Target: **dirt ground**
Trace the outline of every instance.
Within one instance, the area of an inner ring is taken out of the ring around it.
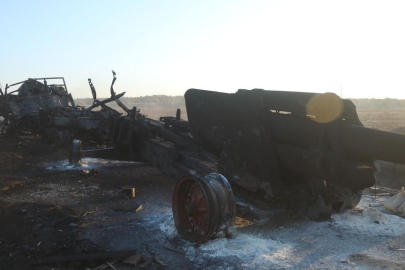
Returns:
[[[67,160],[67,149],[44,144],[38,137],[0,138],[0,269],[91,269],[104,264],[106,260],[90,260],[82,262],[44,265],[34,264],[49,256],[83,254],[105,251],[134,250],[143,256],[144,261],[153,261],[145,269],[405,269],[405,219],[389,214],[381,204],[390,196],[396,193],[405,183],[404,177],[387,173],[378,173],[379,185],[377,189],[367,190],[360,204],[355,210],[333,215],[331,220],[321,222],[312,220],[279,218],[261,227],[238,221],[235,235],[230,239],[216,239],[198,247],[182,240],[175,230],[171,210],[171,197],[175,181],[149,165],[140,163],[85,159],[81,167],[69,166]],[[122,192],[122,187],[136,187],[136,198],[130,198]],[[134,269],[119,261],[112,265],[117,269]]]

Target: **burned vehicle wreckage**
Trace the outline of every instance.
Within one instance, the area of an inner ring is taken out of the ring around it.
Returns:
[[[239,90],[233,94],[192,89],[185,93],[188,121],[181,120],[181,111],[178,109],[175,117],[161,117],[160,121],[152,120],[141,114],[137,108],[126,109],[127,115],[116,118],[110,136],[115,147],[108,149],[82,150],[81,140],[74,140],[70,146],[69,158],[72,163],[79,162],[82,157],[96,157],[138,161],[152,164],[168,175],[178,180],[173,193],[172,203],[175,225],[182,238],[195,243],[201,243],[213,238],[231,236],[236,215],[260,225],[265,224],[278,213],[315,218],[329,218],[332,212],[355,207],[361,199],[362,190],[375,185],[373,159],[405,164],[405,136],[366,128],[360,122],[354,104],[331,93],[320,94],[297,92],[254,90]]]
[[[111,97],[102,101],[98,100],[96,90],[90,79],[89,84],[94,102],[90,107],[76,106],[63,77],[31,79],[0,88],[0,114],[9,133],[17,133],[27,131],[41,135],[46,142],[62,145],[70,144],[69,159],[70,163],[79,163],[82,157],[92,157],[127,160],[150,163],[177,180],[172,199],[173,214],[176,227],[182,238],[199,244],[215,237],[226,237],[232,234],[235,217],[241,217],[259,225],[265,224],[279,213],[314,218],[329,218],[332,212],[355,207],[361,199],[362,190],[375,184],[374,159],[405,164],[405,136],[366,128],[360,122],[354,104],[331,93],[319,94],[311,93],[261,90],[239,90],[233,94],[194,89],[188,90],[185,94],[188,121],[182,120],[180,108],[174,117],[160,117],[159,121],[147,118],[136,107],[129,109],[119,99],[124,93],[116,94],[113,87],[116,81],[115,72],[111,86]],[[82,141],[111,142],[112,148],[82,150]],[[124,115],[106,105],[113,100],[126,113]],[[59,84],[47,84],[52,80],[60,80]],[[17,87],[17,91],[9,91],[10,87]]]
[[[64,77],[52,77],[50,78],[38,78],[30,79],[10,85],[6,85],[4,92],[1,90],[0,109],[0,116],[4,117],[3,123],[7,128],[7,134],[19,134],[23,132],[28,132],[41,135],[44,141],[58,145],[67,145],[71,142],[72,138],[79,138],[85,141],[103,142],[109,138],[108,134],[115,118],[122,114],[107,106],[106,103],[113,101],[124,95],[123,93],[102,101],[97,100],[96,93],[93,85],[89,79],[90,86],[94,100],[93,105],[86,108],[82,106],[76,106],[71,94],[68,93]],[[48,81],[56,81],[60,82],[48,85]],[[95,111],[91,110],[97,107],[101,107],[101,110]],[[18,86],[18,89],[11,91],[8,89]]]

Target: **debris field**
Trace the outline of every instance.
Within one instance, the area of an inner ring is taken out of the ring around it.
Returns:
[[[129,108],[118,99],[125,94],[116,94],[113,87],[117,79],[114,71],[110,89],[111,97],[100,101],[92,81],[88,80],[94,103],[87,107],[76,106],[63,77],[29,79],[6,87],[1,101],[0,116],[4,117],[1,128],[0,206],[2,219],[0,226],[0,269],[106,269],[129,269],[135,267],[153,269],[310,269],[401,269],[404,256],[404,210],[405,190],[399,192],[404,183],[401,173],[405,159],[405,136],[398,132],[388,132],[364,127],[359,118],[354,103],[335,94],[240,89],[232,94],[190,88],[184,95],[188,120],[183,120],[181,109],[176,110],[175,116],[161,116],[158,120],[150,119],[137,108]],[[105,105],[114,100],[124,113]],[[48,85],[48,81],[56,79],[64,83]],[[11,86],[20,86],[17,90],[7,92]]]
[[[128,259],[136,261],[143,257],[136,267],[141,270],[142,263],[145,269],[365,269],[403,269],[405,241],[404,219],[389,213],[382,205],[385,200],[398,192],[400,186],[405,184],[403,178],[388,174],[376,174],[382,186],[366,190],[358,207],[332,216],[330,220],[312,220],[304,218],[280,217],[263,226],[256,226],[245,220],[237,219],[233,237],[213,240],[198,246],[182,239],[178,234],[174,225],[171,202],[175,181],[147,163],[119,162],[111,160],[85,159],[80,167],[69,166],[66,155],[67,149],[46,144],[38,136],[12,138],[0,137],[1,151],[0,157],[1,209],[0,236],[0,269],[100,269],[110,264],[117,269],[134,269],[135,265],[123,262]],[[72,261],[70,255],[101,254],[101,258]],[[64,258],[68,261],[50,264],[37,264],[46,258]],[[135,187],[135,199],[122,189]],[[93,169],[98,171],[97,177],[92,173]],[[139,257],[130,259],[134,254]],[[124,252],[117,255],[113,252]]]

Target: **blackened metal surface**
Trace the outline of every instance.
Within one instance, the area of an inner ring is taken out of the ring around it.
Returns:
[[[176,117],[161,117],[159,121],[148,119],[136,109],[123,116],[115,119],[110,133],[117,152],[121,153],[121,158],[150,163],[174,178],[195,177],[203,179],[207,175],[223,175],[230,184],[235,195],[236,213],[259,224],[265,224],[273,214],[281,210],[300,216],[319,217],[329,217],[333,209],[342,209],[355,206],[360,198],[362,190],[375,184],[373,159],[382,159],[401,163],[405,163],[405,136],[376,131],[364,128],[358,118],[355,106],[351,101],[342,99],[331,93],[322,94],[258,90],[240,90],[234,94],[230,94],[194,89],[190,89],[184,94],[189,122],[181,120],[181,111],[176,111]],[[221,206],[216,202],[210,202],[216,207]]]
[[[50,143],[55,143],[59,145],[70,143],[73,138],[87,140],[102,142],[108,139],[109,133],[112,129],[115,119],[122,115],[105,104],[107,103],[116,100],[125,95],[123,93],[102,101],[96,100],[96,91],[90,80],[89,81],[93,95],[95,99],[94,104],[88,108],[76,106],[71,95],[67,91],[66,83],[63,77],[54,77],[52,78],[45,78],[31,79],[10,85],[6,85],[5,94],[2,99],[4,105],[0,108],[5,118],[5,123],[9,125],[14,133],[18,133],[22,130],[35,133],[48,135],[43,139]],[[51,80],[60,80],[64,83],[56,84],[47,84]],[[16,90],[12,91],[8,91],[11,86],[20,87]],[[101,106],[101,110],[97,111],[91,111],[95,108]],[[54,130],[51,137],[49,130]]]
[[[367,158],[378,160],[382,160],[395,163],[405,164],[405,136],[400,134],[371,129],[342,123],[339,130],[342,145],[349,155],[359,160]]]

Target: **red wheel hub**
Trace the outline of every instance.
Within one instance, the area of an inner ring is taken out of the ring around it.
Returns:
[[[218,174],[211,174],[204,178],[192,176],[181,179],[176,185],[173,196],[173,214],[176,227],[180,235],[186,240],[197,243],[201,243],[206,241],[220,232],[226,231],[222,234],[225,236],[229,235],[233,224],[234,215],[233,210],[233,196],[229,185],[223,175],[218,181],[215,177],[219,178]],[[225,180],[228,186],[224,187]],[[226,226],[219,226],[223,224]]]

